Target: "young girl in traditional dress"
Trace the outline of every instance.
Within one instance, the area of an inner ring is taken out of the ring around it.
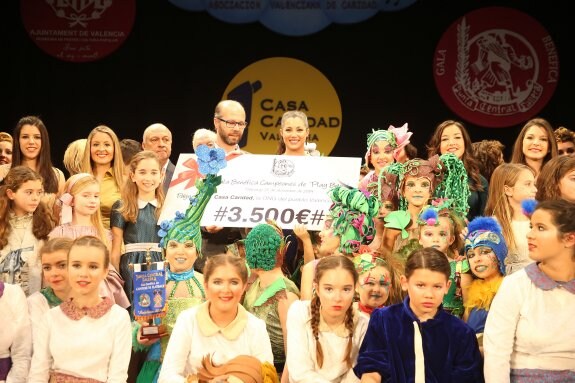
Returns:
[[[9,171],[0,190],[0,279],[7,283],[19,285],[27,296],[40,290],[42,282],[40,262],[38,260],[38,252],[54,225],[52,213],[41,200],[44,192],[41,175],[26,166],[16,166]]]
[[[67,259],[69,250],[72,246],[73,240],[68,238],[54,238],[45,242],[39,252],[39,256],[42,267],[42,273],[45,287],[29,296],[27,300],[31,323],[33,328],[37,326],[42,317],[49,309],[57,306],[67,299],[70,291],[70,286],[68,282],[68,276]]]
[[[571,382],[575,381],[575,328],[573,321],[575,314],[575,219],[575,204],[562,200],[541,201],[530,213],[531,229],[527,235],[529,247],[529,255],[535,262],[528,265],[521,270],[504,278],[491,305],[484,330],[485,378],[487,383]]]
[[[131,326],[128,312],[106,297],[102,298],[99,293],[99,285],[108,274],[109,252],[105,244],[98,237],[84,236],[75,240],[69,252],[68,261],[68,277],[71,290],[69,299],[48,311],[34,330],[34,350],[28,383],[45,383],[52,379],[56,382],[72,381],[85,383],[98,382],[125,382],[130,358],[131,338]]]
[[[93,175],[86,173],[79,173],[70,177],[65,184],[65,192],[60,196],[61,206],[61,224],[53,229],[49,235],[50,238],[69,238],[73,240],[79,237],[89,235],[100,238],[110,250],[112,236],[110,230],[104,228],[102,221],[100,209],[100,183]],[[124,282],[114,266],[110,262],[108,275],[101,285],[101,294],[110,298],[115,303],[125,308],[129,307],[130,303],[123,289]]]
[[[243,306],[257,317],[265,321],[271,343],[274,359],[274,364],[278,373],[283,372],[285,361],[285,345],[287,322],[287,313],[290,306],[293,302],[299,299],[299,290],[295,284],[283,274],[281,267],[286,244],[283,237],[282,231],[273,221],[258,225],[249,232],[245,240],[246,261],[252,272],[256,274],[256,278],[247,290],[243,302]]]
[[[26,301],[26,296],[20,287],[15,285],[7,284],[0,280],[0,327],[2,330],[0,332],[0,383],[26,383],[28,376],[32,351],[32,341],[31,328]]]
[[[415,251],[408,257],[405,267],[405,274],[401,277],[403,289],[409,292],[403,303],[394,305],[382,310],[377,310],[371,315],[369,325],[362,344],[354,371],[362,383],[375,382],[417,382],[468,383],[483,382],[482,361],[474,331],[464,322],[442,310],[441,304],[449,286],[450,266],[444,254],[435,248],[424,248]]]
[[[245,310],[240,302],[246,286],[248,274],[243,258],[222,254],[209,257],[204,268],[204,287],[208,300],[204,303],[183,311],[178,317],[167,347],[159,377],[159,383],[174,383],[192,381],[202,366],[202,361],[206,356],[210,356],[215,365],[221,365],[240,355],[252,355],[262,362],[273,363],[273,356],[265,322]],[[225,381],[225,377],[219,377],[219,381]]]
[[[535,174],[532,168],[522,164],[505,164],[501,165],[495,169],[492,175],[485,215],[494,217],[500,224],[505,241],[508,247],[508,253],[505,263],[507,276],[534,262],[529,257],[527,239],[527,234],[530,229],[529,219],[522,211],[521,204],[523,200],[535,198],[537,190],[535,184]]]
[[[491,217],[477,217],[468,224],[468,233],[465,240],[465,253],[469,263],[471,271],[476,278],[469,286],[466,296],[464,319],[476,333],[481,352],[483,353],[483,333],[490,306],[494,297],[497,292],[505,274],[505,266],[504,262],[507,252],[507,247],[499,225],[496,220]]]
[[[322,258],[316,266],[314,282],[314,294],[311,301],[297,301],[292,304],[288,312],[287,325],[287,367],[289,375],[289,381],[293,383],[318,382],[358,382],[353,372],[352,367],[355,363],[360,345],[364,337],[368,322],[368,316],[360,313],[353,307],[355,288],[358,281],[358,275],[351,260],[345,256],[336,255]]]
[[[129,299],[133,300],[132,271],[129,266],[132,263],[146,263],[146,254],[150,254],[152,263],[162,260],[162,254],[159,246],[160,238],[158,234],[159,227],[157,222],[163,203],[163,191],[161,185],[161,165],[155,153],[151,151],[141,151],[133,156],[130,166],[130,176],[122,190],[122,199],[115,202],[112,209],[111,222],[113,236],[112,243],[112,264],[119,265],[120,274],[124,280],[124,289]],[[122,242],[125,247],[125,253],[121,254]]]
[[[450,283],[448,290],[443,300],[443,309],[460,318],[464,315],[464,304],[466,300],[467,290],[473,279],[467,259],[460,259],[459,251],[463,249],[463,235],[464,225],[461,219],[456,212],[458,209],[454,207],[451,200],[438,200],[432,201],[432,204],[424,209],[417,220],[417,224],[419,227],[419,244],[423,247],[429,247],[434,248],[444,253],[449,262],[451,270],[449,279]]]

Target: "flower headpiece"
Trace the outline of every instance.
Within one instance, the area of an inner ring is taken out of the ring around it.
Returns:
[[[248,234],[245,241],[246,262],[251,269],[260,269],[267,271],[274,269],[283,259],[282,255],[285,250],[285,241],[281,230],[272,220],[264,224],[259,224],[252,229]]]
[[[333,202],[330,208],[329,214],[333,219],[332,226],[336,235],[340,236],[340,245],[339,250],[343,253],[350,254],[356,252],[361,244],[368,244],[373,240],[375,231],[374,223],[374,219],[378,214],[380,205],[376,197],[367,192],[363,192],[356,188],[351,188],[344,186],[336,186],[327,193]]]
[[[410,138],[413,133],[408,131],[408,124],[406,123],[402,126],[397,128],[392,125],[389,126],[388,130],[394,133],[397,145],[396,149],[394,151],[394,158],[397,160],[398,155],[402,148],[406,147],[410,142]]]
[[[200,223],[204,210],[212,195],[217,192],[217,187],[221,182],[221,176],[216,176],[217,172],[226,166],[225,153],[223,149],[219,148],[210,148],[205,145],[200,145],[196,150],[199,172],[207,176],[203,179],[198,178],[196,182],[197,194],[189,199],[189,205],[185,213],[177,212],[172,220],[166,220],[160,223],[160,229],[157,234],[161,237],[160,246],[165,248],[170,240],[174,240],[181,243],[187,240],[193,240],[198,256],[201,257],[202,240],[200,228]]]
[[[505,275],[505,258],[507,255],[508,249],[499,224],[493,217],[482,217],[480,216],[473,219],[468,226],[468,234],[465,239],[465,255],[470,250],[480,246],[488,247],[493,250],[498,260],[499,269],[502,275]]]

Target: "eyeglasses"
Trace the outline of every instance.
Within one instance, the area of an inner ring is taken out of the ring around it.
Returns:
[[[248,123],[244,121],[237,122],[235,121],[226,120],[218,117],[215,117],[219,120],[225,123],[227,128],[232,129],[236,127],[236,126],[240,128],[241,129],[243,129],[247,127]]]
[[[570,155],[574,153],[575,152],[575,148],[569,147],[564,150],[560,149],[558,150],[558,154],[561,155],[567,154]]]

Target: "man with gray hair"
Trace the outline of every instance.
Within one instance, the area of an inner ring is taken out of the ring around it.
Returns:
[[[172,149],[172,135],[169,129],[164,125],[160,123],[154,123],[146,128],[143,134],[142,148],[145,150],[149,150],[155,152],[158,157],[163,173],[163,189],[165,195],[167,192],[176,166],[171,162],[170,157]]]

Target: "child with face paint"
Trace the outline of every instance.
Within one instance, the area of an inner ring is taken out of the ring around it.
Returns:
[[[465,252],[472,273],[476,277],[468,288],[465,310],[463,319],[475,330],[481,350],[483,352],[483,331],[491,303],[505,275],[505,266],[504,261],[507,254],[507,247],[500,226],[493,217],[476,217],[468,224],[468,233],[465,239]]]
[[[428,205],[431,198],[447,198],[451,199],[458,215],[465,216],[469,208],[467,200],[470,192],[467,182],[467,175],[463,162],[453,154],[447,153],[440,157],[436,155],[427,160],[417,158],[400,165],[397,189],[400,197],[399,210],[389,213],[385,218],[385,232],[382,246],[393,254],[405,261],[407,256],[412,250],[416,249],[419,236],[419,227],[416,223],[421,211]],[[392,167],[390,171],[396,171]]]
[[[440,199],[432,201],[431,205],[425,208],[420,215],[417,221],[419,228],[419,246],[435,248],[445,254],[449,262],[451,271],[449,280],[451,281],[448,291],[443,300],[443,309],[458,317],[462,317],[464,310],[464,303],[466,300],[467,288],[471,283],[473,278],[469,270],[469,263],[465,260],[458,260],[459,249],[463,248],[462,232],[464,227],[463,223],[456,213],[451,200],[445,200]]]
[[[370,169],[367,175],[363,177],[359,184],[359,189],[365,190],[373,183],[377,183],[381,170],[390,164],[395,162],[402,149],[410,142],[410,138],[413,133],[408,131],[407,122],[401,127],[397,128],[391,125],[387,130],[372,130],[372,133],[367,135],[367,151],[365,155],[365,166]]]
[[[393,304],[400,303],[403,299],[403,294],[401,289],[399,265],[393,260],[376,251],[371,251],[367,248],[362,252],[354,257],[353,262],[359,277],[358,283],[356,286],[356,291],[359,298],[354,304],[359,311],[370,315],[376,309]]]

